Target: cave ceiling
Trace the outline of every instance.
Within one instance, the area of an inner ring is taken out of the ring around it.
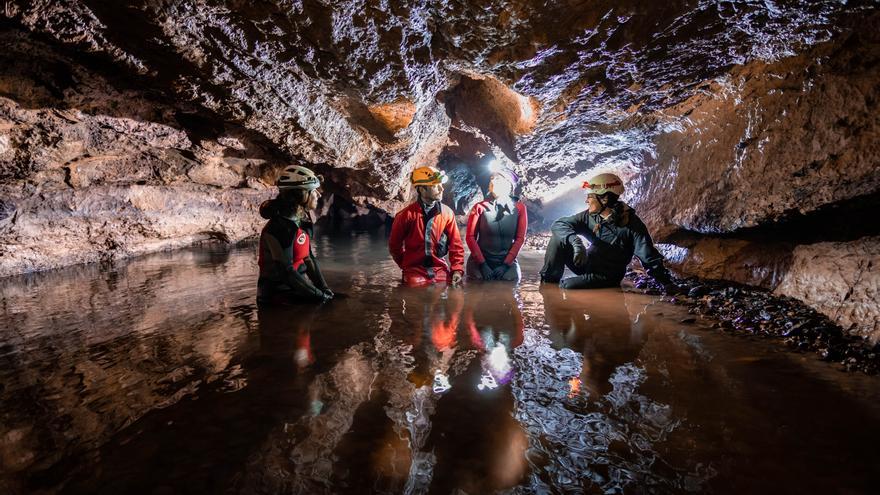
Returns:
[[[665,111],[701,93],[722,90],[730,68],[757,61],[771,63],[828,40],[877,6],[875,2],[806,1],[482,1],[148,1],[123,3],[92,0],[5,1],[5,25],[68,53],[111,78],[190,112],[193,107],[222,123],[213,126],[182,118],[175,121],[189,136],[219,138],[229,128],[244,129],[279,155],[312,164],[344,187],[355,202],[391,209],[407,198],[406,172],[417,164],[434,162],[442,156],[474,162],[474,156],[456,156],[455,151],[483,149],[510,160],[528,180],[524,196],[534,201],[549,201],[585,175],[603,168],[634,178],[655,159],[657,135],[681,125],[688,115]],[[482,142],[479,147],[456,146],[455,134]]]

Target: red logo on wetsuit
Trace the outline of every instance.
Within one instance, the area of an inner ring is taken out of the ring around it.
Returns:
[[[302,245],[304,245],[307,240],[307,236],[305,232],[301,232],[297,239],[297,244]]]

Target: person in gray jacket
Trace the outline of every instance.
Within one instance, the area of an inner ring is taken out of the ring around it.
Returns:
[[[634,255],[640,260],[647,273],[663,286],[667,292],[673,292],[677,289],[663,263],[663,257],[656,249],[646,227],[634,210],[618,199],[624,190],[622,180],[614,174],[600,174],[585,182],[583,187],[588,190],[587,201],[588,209],[574,215],[558,219],[551,226],[552,235],[546,251],[544,265],[541,271],[541,282],[559,283],[560,287],[567,289],[586,289],[619,286],[625,274],[627,266]],[[561,280],[566,266],[577,275]],[[589,249],[585,247],[581,235],[590,242]]]

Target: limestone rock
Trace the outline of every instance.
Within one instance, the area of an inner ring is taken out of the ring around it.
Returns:
[[[800,299],[853,333],[869,338],[874,343],[880,341],[880,267],[880,237],[867,237],[856,241],[843,243],[829,242],[798,246],[794,251],[791,268],[775,289],[775,293]]]

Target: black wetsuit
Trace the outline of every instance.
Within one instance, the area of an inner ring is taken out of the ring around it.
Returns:
[[[558,219],[551,227],[552,235],[546,251],[544,266],[541,271],[542,280],[546,282],[560,281],[566,265],[577,275],[561,281],[560,286],[570,289],[581,289],[618,286],[623,279],[627,266],[634,255],[638,257],[648,274],[664,286],[672,281],[663,263],[663,258],[654,246],[646,227],[631,208],[622,203],[618,203],[608,218],[604,219],[598,214],[591,214],[586,210],[574,215]],[[576,265],[573,260],[574,250],[571,244],[577,234],[586,237],[590,244],[584,264]]]
[[[312,224],[304,222],[300,224],[293,220],[275,215],[264,227],[260,237],[259,256],[260,275],[258,282],[258,303],[295,303],[299,302],[312,303],[321,302],[326,299],[325,294],[328,288],[311,248]]]

